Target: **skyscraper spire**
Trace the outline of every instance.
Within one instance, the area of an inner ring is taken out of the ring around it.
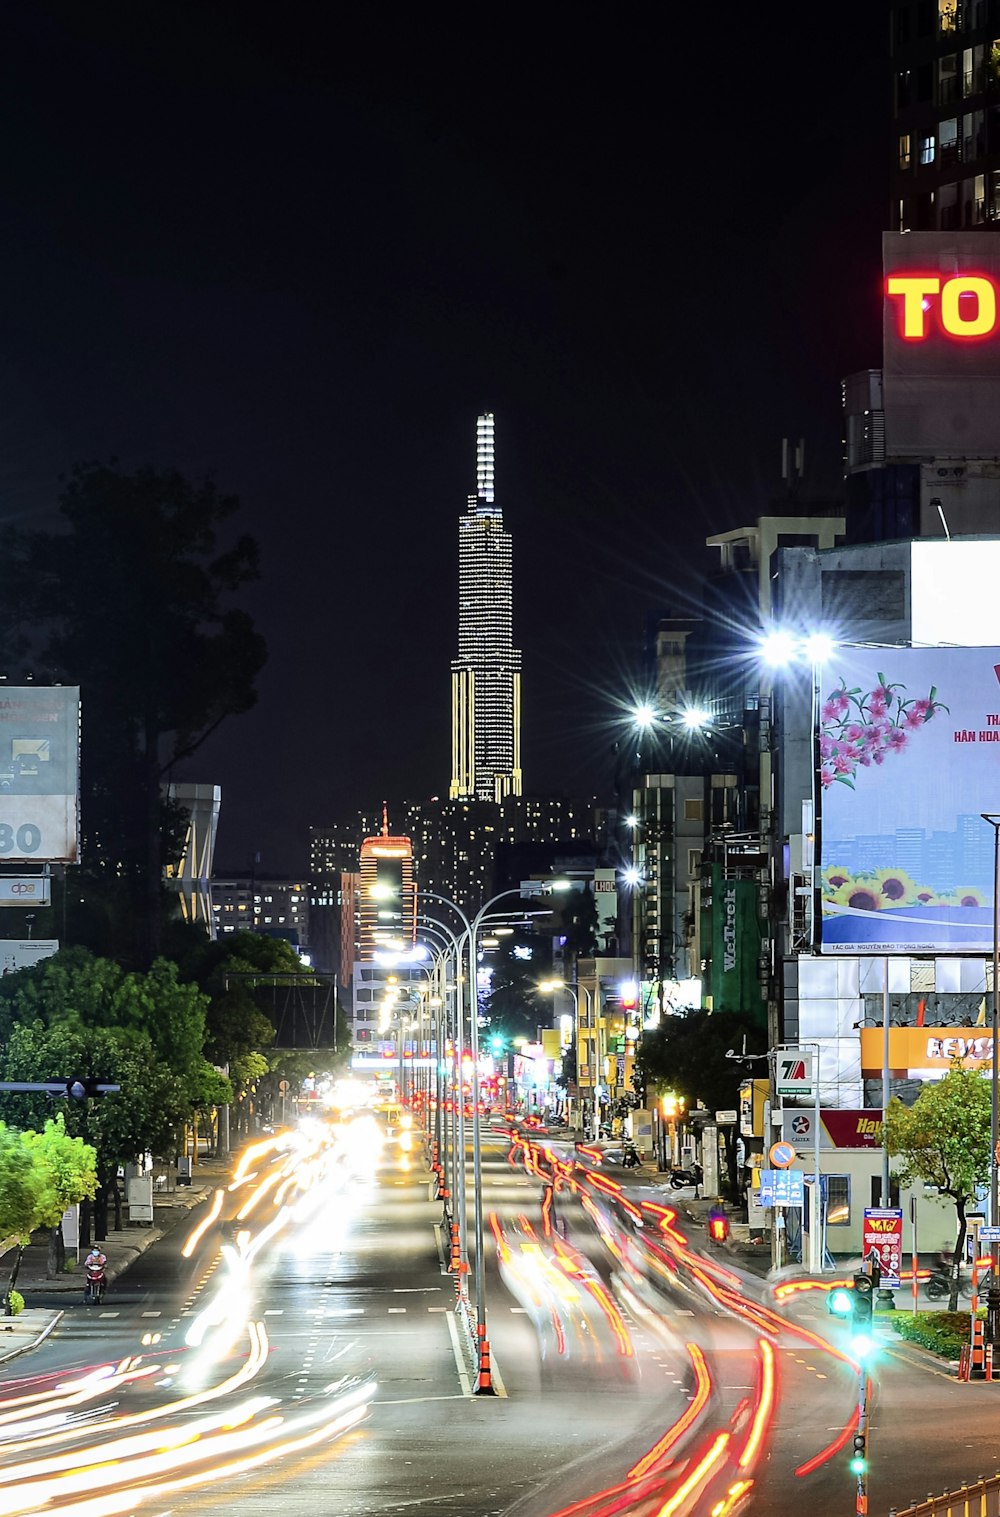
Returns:
[[[521,794],[520,743],[520,651],[512,646],[512,544],[495,501],[495,453],[493,413],[484,413],[477,418],[477,490],[468,500],[468,513],[459,520],[459,655],[452,663],[452,775],[449,796],[499,801],[508,794]]]

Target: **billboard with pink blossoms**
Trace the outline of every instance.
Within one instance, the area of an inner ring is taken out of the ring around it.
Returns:
[[[840,648],[818,673],[817,757],[822,951],[829,953],[991,952],[993,937],[993,830],[980,813],[1000,811],[1000,648],[851,648]]]

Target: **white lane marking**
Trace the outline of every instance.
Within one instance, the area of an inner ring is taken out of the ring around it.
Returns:
[[[387,1310],[389,1314],[406,1314],[407,1308],[403,1307],[389,1307]]]
[[[471,1396],[471,1386],[465,1366],[462,1348],[459,1340],[457,1326],[453,1317],[450,1313],[446,1318],[447,1325],[463,1396],[467,1397]]]
[[[264,1315],[269,1316],[283,1315],[283,1309],[266,1309]]]
[[[159,1318],[162,1314],[162,1312],[158,1310],[153,1311],[145,1311],[140,1314],[144,1318]]]
[[[114,1311],[105,1311],[98,1314],[102,1318],[117,1318],[121,1313],[116,1310]]]
[[[519,1306],[512,1306],[508,1309],[512,1312],[510,1313],[519,1314],[526,1314],[527,1309]]]
[[[439,1287],[420,1287],[418,1288],[393,1288],[393,1293],[408,1293],[412,1294],[421,1293],[437,1293],[443,1288]]]

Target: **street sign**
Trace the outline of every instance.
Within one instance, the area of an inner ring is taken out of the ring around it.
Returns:
[[[765,1169],[760,1171],[760,1204],[765,1207],[786,1206],[793,1206],[801,1208],[804,1204],[804,1173],[800,1170],[787,1170]]]
[[[769,1150],[769,1158],[773,1167],[777,1169],[789,1169],[794,1162],[796,1155],[796,1151],[793,1145],[787,1142],[781,1141],[773,1144]]]
[[[1000,1242],[1000,1226],[984,1226],[979,1229],[978,1236],[980,1243],[993,1243]]]
[[[779,1051],[776,1057],[776,1093],[782,1096],[811,1096],[813,1092],[813,1072],[814,1052],[810,1049],[789,1049]]]
[[[880,1274],[880,1285],[884,1288],[899,1288],[903,1240],[903,1214],[901,1208],[865,1208],[863,1215],[862,1258],[866,1263],[873,1255],[878,1263]]]
[[[715,1118],[717,1125],[734,1125],[738,1119],[738,1111],[729,1109],[725,1110],[716,1111]]]

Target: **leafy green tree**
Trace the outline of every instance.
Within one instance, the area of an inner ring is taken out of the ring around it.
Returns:
[[[154,1152],[173,1147],[174,1134],[188,1112],[183,1084],[158,1056],[146,1031],[117,1028],[88,1028],[68,1025],[47,1028],[40,1022],[15,1026],[0,1056],[0,1075],[3,1079],[41,1081],[61,1079],[104,1080],[121,1085],[120,1093],[68,1103],[64,1112],[66,1132],[89,1143],[95,1149],[98,1183],[95,1217],[98,1238],[107,1235],[107,1199],[119,1196],[116,1180],[118,1169],[149,1149]],[[22,1126],[42,1127],[49,1108],[45,1097],[5,1093],[0,1098],[0,1112]]]
[[[214,1088],[222,1098],[228,1089],[204,1056],[209,998],[195,985],[180,981],[177,966],[159,958],[147,974],[125,973],[119,965],[79,947],[62,951],[21,973],[0,981],[0,1033],[7,1037],[16,1024],[37,1022],[48,1028],[115,1028],[147,1034],[158,1057],[179,1078],[189,1110],[206,1110],[207,1095]]]
[[[912,1106],[908,1107],[897,1097],[890,1102],[886,1115],[886,1141],[890,1157],[897,1161],[893,1173],[903,1187],[918,1183],[930,1186],[954,1202],[958,1227],[953,1259],[950,1311],[957,1310],[960,1262],[965,1249],[967,1205],[989,1184],[991,1172],[991,1089],[981,1071],[956,1065],[940,1081],[924,1084]]]
[[[34,1164],[47,1178],[43,1202],[38,1209],[39,1224],[49,1228],[48,1274],[56,1278],[62,1271],[65,1263],[65,1248],[61,1223],[63,1215],[69,1207],[94,1198],[98,1185],[95,1149],[81,1139],[67,1135],[64,1116],[61,1112],[53,1119],[47,1119],[41,1132],[25,1131],[21,1136]]]
[[[739,1087],[747,1075],[747,1067],[738,1060],[726,1058],[727,1050],[742,1049],[745,1034],[747,1054],[766,1053],[765,1035],[753,1019],[737,1012],[690,1008],[675,1015],[665,1016],[658,1027],[644,1032],[637,1050],[634,1082],[640,1087],[651,1083],[684,1097],[689,1110],[697,1104],[713,1110],[739,1107]],[[740,1194],[737,1166],[736,1127],[723,1127],[730,1196],[735,1200]]]
[[[14,1246],[14,1262],[4,1295],[4,1312],[11,1315],[10,1294],[15,1286],[23,1251],[32,1231],[41,1224],[43,1214],[51,1204],[53,1195],[49,1176],[36,1161],[24,1141],[24,1135],[0,1122],[0,1239]]]
[[[221,493],[210,479],[192,483],[176,471],[145,468],[128,474],[116,462],[81,464],[69,477],[59,501],[66,532],[8,535],[0,578],[0,596],[25,619],[20,625],[42,629],[38,647],[17,646],[11,633],[3,649],[8,672],[30,653],[35,674],[81,685],[86,737],[82,749],[84,861],[81,893],[107,903],[103,922],[96,912],[89,929],[104,932],[103,951],[145,967],[155,959],[171,897],[163,890],[163,865],[177,858],[185,820],[177,808],[163,801],[162,782],[179,760],[192,755],[226,718],[249,710],[256,700],[255,681],[266,659],[266,648],[247,613],[229,604],[230,598],[258,575],[257,547],[246,535],[224,548],[219,538],[238,510],[237,498]]]

